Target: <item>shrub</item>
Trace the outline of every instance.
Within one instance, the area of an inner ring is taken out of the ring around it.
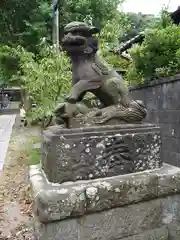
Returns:
[[[114,18],[108,21],[107,22],[101,31],[99,38],[100,47],[100,51],[107,63],[113,67],[117,68],[121,68],[123,70],[127,69],[129,65],[130,64],[128,60],[122,58],[118,55],[111,53],[111,50],[115,49],[119,47],[119,38],[123,36],[127,31],[130,27],[130,25],[129,21],[127,17],[128,16],[123,13],[119,13],[115,14]]]
[[[6,45],[1,45],[0,48],[0,85],[8,86],[11,85],[16,85],[17,83],[13,77],[17,72],[19,67],[19,60],[18,55],[16,49],[10,47]]]
[[[30,95],[31,101],[36,104],[37,104],[37,108],[31,108],[27,114],[30,121],[34,121],[43,118],[52,114],[59,96],[63,98],[64,95],[69,91],[71,84],[71,78],[70,63],[69,59],[63,51],[57,52],[52,47],[47,44],[43,44],[39,55],[37,58],[33,53],[27,52],[24,48],[19,48],[20,64],[20,70],[19,74],[21,78],[22,86]]]
[[[134,82],[139,83],[143,81],[142,79],[145,79],[145,81],[150,81],[154,78],[173,75],[180,72],[180,62],[179,58],[180,54],[180,27],[172,23],[168,16],[163,13],[161,17],[161,20],[157,23],[150,29],[145,32],[145,39],[141,46],[138,45],[134,46],[130,53],[132,57],[132,63],[128,71],[127,76],[128,82]]]

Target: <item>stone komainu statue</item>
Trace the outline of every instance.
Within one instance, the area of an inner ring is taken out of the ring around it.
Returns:
[[[103,60],[98,51],[98,39],[92,35],[98,33],[98,29],[92,26],[88,26],[86,23],[80,22],[71,22],[64,28],[64,37],[62,40],[62,46],[72,60],[72,71],[73,85],[71,90],[64,103],[58,105],[55,111],[57,122],[62,123],[62,120],[67,121],[78,116],[82,118],[85,122],[93,124],[110,124],[112,120],[116,120],[117,123],[134,123],[139,122],[146,117],[146,110],[142,102],[132,100],[127,87],[126,86],[121,75],[120,75]],[[83,98],[87,92],[93,93],[101,103],[101,108],[89,108],[83,104]]]

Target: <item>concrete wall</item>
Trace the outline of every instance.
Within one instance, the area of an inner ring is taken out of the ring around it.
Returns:
[[[160,126],[162,130],[163,152],[163,160],[168,163],[176,166],[180,167],[180,74],[173,77],[160,79],[153,81],[149,84],[136,86],[134,87],[129,87],[134,99],[143,100],[147,108],[148,113],[146,121],[152,123],[156,123]]]

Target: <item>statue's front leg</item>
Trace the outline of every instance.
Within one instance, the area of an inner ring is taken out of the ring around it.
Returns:
[[[55,111],[55,114],[56,118],[58,121],[66,119],[70,119],[74,117],[79,113],[81,114],[85,114],[92,110],[89,109],[89,108],[82,103],[80,102],[82,101],[85,94],[89,91],[99,88],[99,82],[95,80],[81,80],[75,84],[70,91],[67,97],[66,98],[64,103],[60,103],[57,107]]]
[[[78,102],[82,101],[84,97],[87,92],[90,92],[99,88],[101,83],[99,80],[100,79],[94,79],[90,80],[81,80],[79,81],[74,85],[66,98],[66,101],[71,103]]]
[[[76,103],[81,101],[86,93],[85,88],[84,90],[84,85],[87,83],[84,81],[80,81],[74,85],[70,91],[66,98],[66,101],[70,103]]]
[[[89,114],[87,114],[87,118],[93,118],[97,119],[95,121],[96,124],[102,124],[107,122],[112,119],[117,118],[122,118],[123,116],[123,111],[122,107],[119,107],[115,105],[107,107],[106,107],[102,109],[98,109],[94,111],[93,111]]]
[[[65,103],[61,103],[56,107],[55,112],[55,119],[57,124],[60,125],[66,123],[66,127],[68,124],[69,120],[79,114],[82,115],[86,114],[92,110],[93,109],[88,108],[84,103],[80,102],[75,103],[63,102]]]

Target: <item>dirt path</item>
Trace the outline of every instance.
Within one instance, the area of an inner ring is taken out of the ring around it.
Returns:
[[[13,129],[13,131],[9,145],[8,152],[5,161],[5,165],[4,169],[0,174],[0,240],[10,239],[13,240],[30,240],[34,239],[32,232],[32,215],[31,206],[32,208],[30,193],[28,178],[28,158],[26,149],[28,142],[31,137],[38,136],[39,132],[37,128],[23,128],[21,129]]]

